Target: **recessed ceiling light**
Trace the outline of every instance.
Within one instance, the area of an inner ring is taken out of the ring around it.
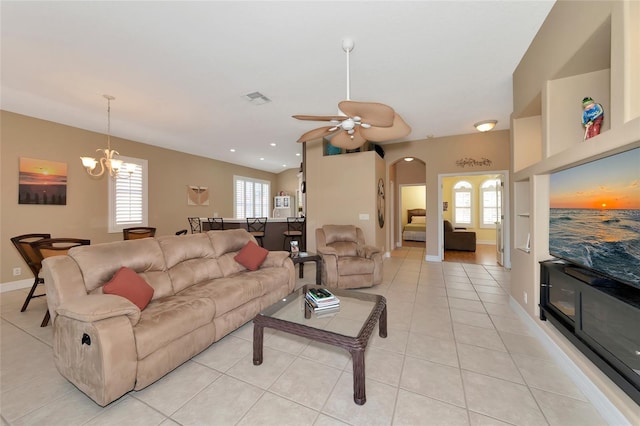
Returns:
[[[410,162],[414,160],[414,158],[412,157],[406,157],[405,156],[404,161]]]
[[[270,143],[270,146],[274,147],[278,144],[275,143]]]
[[[260,160],[263,161],[264,161],[264,157],[261,157]]]
[[[285,168],[288,166],[285,164],[283,164],[282,167]]]
[[[294,154],[297,156],[298,156],[302,155],[299,153]]]
[[[236,151],[233,147],[232,149],[231,147],[230,152],[236,152]]]

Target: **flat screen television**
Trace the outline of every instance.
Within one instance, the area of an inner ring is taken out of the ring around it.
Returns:
[[[550,179],[549,250],[551,255],[594,273],[635,287],[640,289],[640,147],[567,169],[551,174]]]

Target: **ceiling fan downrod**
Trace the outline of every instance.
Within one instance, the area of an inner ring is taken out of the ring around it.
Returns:
[[[346,72],[346,100],[350,100],[350,53],[354,47],[354,42],[351,38],[343,39],[342,47],[346,54],[346,65],[347,63]]]

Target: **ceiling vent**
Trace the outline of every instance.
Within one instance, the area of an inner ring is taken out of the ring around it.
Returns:
[[[260,92],[256,91],[243,96],[243,98],[247,99],[250,102],[255,105],[262,105],[271,102],[271,100]]]

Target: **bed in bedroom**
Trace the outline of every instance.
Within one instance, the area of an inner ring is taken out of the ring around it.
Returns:
[[[426,241],[426,209],[409,209],[407,212],[407,224],[403,228],[402,238],[406,241]]]

